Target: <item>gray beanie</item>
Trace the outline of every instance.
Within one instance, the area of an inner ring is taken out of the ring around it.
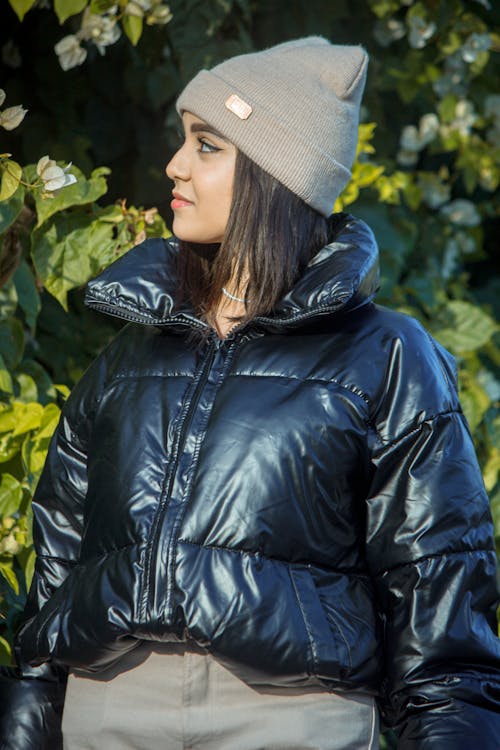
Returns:
[[[175,105],[179,114],[188,111],[211,125],[258,165],[323,215],[329,215],[338,196],[351,177],[350,170],[355,157],[360,103],[365,83],[368,57],[361,46],[332,45],[323,37],[307,37],[278,45],[262,51],[233,57],[209,70],[201,70],[183,90]]]

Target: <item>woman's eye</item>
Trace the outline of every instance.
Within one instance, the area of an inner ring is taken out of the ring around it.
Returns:
[[[220,149],[208,142],[202,139],[199,139],[200,146],[199,151],[202,153],[209,153],[219,151]]]

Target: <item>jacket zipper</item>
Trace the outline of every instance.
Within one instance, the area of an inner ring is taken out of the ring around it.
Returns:
[[[176,320],[172,318],[165,320],[159,320],[145,316],[135,315],[118,306],[106,303],[89,300],[88,306],[94,309],[108,314],[114,317],[148,325],[163,326],[174,324],[179,324],[206,329],[206,325],[193,319],[180,317]]]
[[[145,615],[148,594],[153,588],[156,576],[151,564],[159,544],[162,525],[177,471],[179,461],[193,414],[197,405],[202,391],[205,385],[217,352],[222,342],[220,339],[212,339],[211,350],[204,363],[203,368],[183,421],[175,451],[175,457],[170,469],[169,480],[155,518],[151,535],[151,540],[145,562],[145,584],[142,596],[142,603],[143,615]],[[166,575],[168,576],[169,562],[168,564],[169,553],[167,549]]]

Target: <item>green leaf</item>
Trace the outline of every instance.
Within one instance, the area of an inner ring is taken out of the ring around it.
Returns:
[[[15,592],[17,596],[19,593],[19,584],[10,562],[0,561],[0,574],[7,582]]]
[[[92,215],[74,212],[66,215],[57,214],[48,226],[32,232],[32,256],[36,271],[48,291],[58,300],[65,310],[67,310],[67,294],[69,290],[84,284],[102,267],[100,259],[112,253],[116,243],[113,237],[113,225],[96,220],[92,222]]]
[[[8,0],[11,6],[17,15],[20,21],[23,21],[25,15],[31,8],[35,4],[35,0]]]
[[[1,179],[0,184],[0,201],[4,201],[12,197],[18,189],[22,175],[22,167],[16,162],[10,159],[0,160]]]
[[[18,298],[18,302],[25,316],[26,321],[32,332],[34,332],[38,315],[40,311],[41,307],[40,295],[36,286],[34,277],[32,272],[26,261],[22,261],[14,273],[13,279]]]
[[[0,434],[0,463],[4,463],[9,461],[15,457],[21,450],[23,439],[21,436],[13,436],[11,432],[5,432],[4,434]]]
[[[87,6],[87,0],[54,0],[54,9],[59,20],[60,24],[62,24],[71,16],[79,13]]]
[[[63,399],[67,399],[70,393],[70,389],[66,385],[62,384],[55,384],[54,386],[57,391],[65,398]]]
[[[485,390],[471,377],[466,378],[466,386],[460,389],[460,401],[470,429],[474,433],[491,404],[491,400]]]
[[[439,116],[441,121],[445,123],[449,123],[453,121],[455,117],[456,106],[457,102],[457,97],[453,94],[447,94],[440,102],[438,106],[438,110]]]
[[[17,189],[10,198],[4,201],[0,202],[0,234],[3,234],[15,221],[22,209],[24,204],[25,190],[23,185],[19,184]]]
[[[7,394],[13,394],[13,384],[11,376],[5,364],[4,358],[0,354],[0,391]]]
[[[55,404],[52,403],[47,405],[44,409],[40,423],[39,429],[35,436],[37,440],[48,438],[51,438],[58,424],[61,412],[60,408]]]
[[[92,13],[98,15],[103,13],[110,9],[115,3],[115,0],[92,0],[90,4],[90,9]]]
[[[8,641],[0,635],[0,665],[10,665],[12,662],[12,648]]]
[[[43,199],[41,191],[34,191],[34,195],[37,213],[37,229],[41,226],[47,219],[71,206],[83,205],[94,202],[107,192],[107,183],[103,176],[110,174],[111,170],[106,167],[101,167],[92,171],[89,180],[78,167],[72,165],[70,171],[77,178],[77,182],[54,193],[52,199]],[[36,166],[32,164],[25,168],[26,177],[31,181],[36,180]],[[65,166],[61,161],[60,165]]]
[[[40,427],[41,419],[44,409],[42,405],[36,402],[26,403],[14,401],[13,406],[15,412],[16,422],[15,428],[12,432],[13,437],[24,434]]]
[[[122,23],[123,28],[127,36],[133,45],[136,46],[141,36],[143,28],[143,18],[135,15],[128,14],[123,16]]]
[[[0,320],[15,316],[18,303],[18,297],[12,277],[0,287]],[[0,264],[1,266],[1,259]]]
[[[15,377],[19,388],[19,392],[17,396],[17,399],[23,402],[27,403],[36,401],[38,396],[38,391],[36,382],[32,377],[23,373],[21,373]]]
[[[6,517],[11,516],[17,511],[18,511],[22,501],[23,495],[23,490],[22,485],[15,477],[5,472],[2,476],[0,484],[0,517]]]
[[[498,479],[500,472],[500,450],[494,446],[489,456],[484,467],[483,474],[486,490],[491,493]]]
[[[462,353],[478,349],[487,343],[498,327],[494,319],[477,306],[465,301],[450,301],[437,317],[432,329],[433,334],[443,345],[454,353]]]
[[[23,573],[24,573],[26,589],[29,590],[32,580],[34,573],[35,564],[36,560],[36,554],[34,549],[30,549],[22,565]],[[20,557],[18,555],[18,560]]]
[[[20,321],[15,318],[9,318],[4,320],[0,320],[0,354],[3,358],[7,367],[10,371],[14,370],[20,362],[24,348],[24,336],[23,327]]]

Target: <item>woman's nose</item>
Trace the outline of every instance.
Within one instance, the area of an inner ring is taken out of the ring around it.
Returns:
[[[168,178],[174,181],[177,179],[184,180],[188,179],[189,175],[189,166],[183,152],[185,148],[181,147],[174,155],[170,161],[166,166],[165,170]]]

